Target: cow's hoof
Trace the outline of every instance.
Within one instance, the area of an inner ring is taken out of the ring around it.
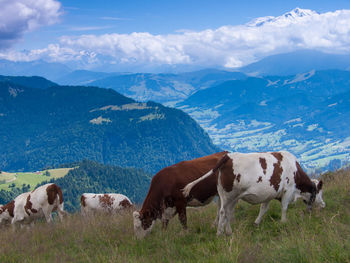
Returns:
[[[232,231],[226,231],[225,234],[227,236],[232,236],[233,232],[232,234]]]
[[[218,237],[223,235],[223,232],[222,231],[218,231],[217,234]]]

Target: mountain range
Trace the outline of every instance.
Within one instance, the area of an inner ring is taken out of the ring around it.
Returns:
[[[82,106],[83,102],[79,101],[78,96],[86,90],[86,101],[90,101],[89,96],[109,97],[105,94],[119,94],[125,101],[120,104],[112,102],[94,105],[94,109],[100,108],[103,114],[97,115],[98,110],[90,112],[96,114],[95,118],[85,120],[85,124],[91,121],[98,123],[91,127],[113,126],[115,122],[107,115],[118,111],[124,105],[132,104],[139,105],[132,111],[138,112],[150,110],[154,108],[171,110],[159,104],[146,101],[153,101],[185,111],[193,117],[209,135],[218,147],[211,145],[209,138],[205,138],[207,150],[199,151],[195,154],[182,156],[196,156],[201,152],[209,152],[218,148],[236,151],[259,151],[287,149],[296,154],[310,170],[332,168],[345,164],[349,161],[348,110],[350,56],[346,55],[338,55],[309,50],[302,50],[294,52],[274,55],[242,68],[234,72],[221,69],[208,69],[184,73],[164,73],[96,72],[84,70],[57,70],[54,82],[38,77],[14,77],[0,76],[0,80],[7,95],[13,99],[24,94],[36,94],[27,97],[20,103],[11,106],[17,111],[30,112],[22,107],[33,109],[35,104],[36,110],[45,111],[45,107],[53,111],[52,106],[41,102],[52,100],[48,91],[54,92],[64,91],[60,100],[66,112],[65,118],[70,119],[68,112],[76,109],[67,107],[67,102]],[[90,149],[89,158],[105,163],[132,166],[127,160],[112,161],[111,157],[103,158]],[[163,113],[153,112],[147,112],[157,120],[162,119]],[[4,121],[7,114],[0,103],[0,116]],[[154,171],[158,169],[142,163],[141,167]],[[75,100],[63,99],[64,96],[70,96],[70,92],[76,96]],[[21,63],[17,62],[17,72],[23,72]],[[163,162],[158,168],[172,162],[168,160]],[[269,23],[268,17],[264,20],[256,23]],[[27,92],[27,88],[33,88],[37,91]],[[74,134],[76,128],[72,126],[70,131]],[[58,102],[55,107],[62,112]],[[104,91],[97,96],[96,90]],[[103,87],[108,89],[99,89],[91,86]],[[27,74],[31,73],[26,63]],[[172,156],[169,160],[180,160]],[[79,107],[77,111],[85,116]],[[17,133],[18,126],[13,125]],[[134,126],[127,127],[132,130]]]

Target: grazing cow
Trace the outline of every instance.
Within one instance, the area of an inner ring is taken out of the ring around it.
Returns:
[[[225,155],[211,171],[186,186],[183,191],[184,196],[188,196],[195,185],[203,180],[211,177],[218,169],[219,173],[217,183],[217,188],[221,203],[219,220],[217,234],[222,234],[225,229],[226,234],[231,235],[232,231],[230,224],[230,220],[237,202],[241,199],[252,204],[261,204],[260,211],[258,216],[255,221],[256,226],[260,223],[263,216],[269,208],[269,202],[273,199],[281,200],[282,208],[281,222],[286,222],[286,211],[290,202],[295,200],[300,197],[306,202],[310,211],[316,199],[316,204],[324,207],[325,205],[322,199],[322,181],[316,184],[307,176],[300,166],[295,156],[288,152],[268,152],[266,153],[250,153],[246,154],[240,153],[229,153]]]
[[[48,223],[52,221],[51,212],[57,211],[61,221],[65,213],[63,209],[63,197],[61,189],[55,184],[46,184],[37,188],[31,192],[27,192],[19,195],[13,200],[7,204],[0,207],[0,224],[11,222],[12,225],[19,224],[24,224],[32,223],[36,219],[41,218],[45,218]]]
[[[115,213],[124,210],[133,206],[129,198],[124,195],[120,194],[100,194],[88,193],[84,193],[81,197],[81,213],[84,215],[94,212],[100,212]]]
[[[222,152],[188,161],[184,161],[165,168],[158,172],[152,179],[148,193],[139,212],[135,211],[133,214],[134,222],[134,231],[137,238],[142,238],[151,231],[157,219],[161,219],[163,224],[163,228],[166,228],[169,220],[178,213],[180,221],[185,229],[187,227],[186,206],[202,206],[208,204],[217,194],[216,182],[217,178],[213,176],[198,184],[193,190],[190,197],[185,198],[181,191],[185,185],[197,179],[203,174],[211,169],[227,152]]]

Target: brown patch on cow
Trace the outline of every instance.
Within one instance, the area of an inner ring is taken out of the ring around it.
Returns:
[[[102,207],[107,208],[111,208],[115,199],[116,198],[114,198],[107,194],[102,195],[104,196],[101,195],[97,197],[99,197],[99,201]]]
[[[307,192],[311,193],[312,192],[312,188],[316,187],[315,185],[303,170],[298,162],[296,162],[297,171],[294,174],[294,178],[296,186],[296,188],[300,190],[303,194],[303,192]]]
[[[274,168],[273,173],[270,179],[270,185],[273,186],[276,192],[278,191],[280,185],[282,172],[283,172],[283,168],[281,166],[281,162],[283,158],[282,154],[278,152],[272,152],[274,153],[270,153],[277,159],[277,163],[274,163]]]
[[[283,155],[279,152],[272,152],[271,154],[280,162],[282,162],[283,158]]]
[[[31,198],[30,193],[27,198],[26,203],[24,207],[25,211],[29,216],[30,214],[30,212],[35,213],[36,213],[38,212],[39,211],[33,208],[32,207],[32,202],[30,200],[30,196]]]
[[[13,199],[12,201],[3,206],[2,207],[0,211],[0,214],[6,211],[8,211],[9,215],[12,217],[14,217],[14,210],[15,202]]]
[[[54,204],[55,199],[59,196],[60,202],[61,205],[63,201],[63,197],[61,189],[55,184],[50,184],[46,189],[47,194],[48,198],[48,202],[50,205]]]
[[[224,165],[227,161],[231,159],[227,154],[225,154],[216,165],[213,169],[213,173],[214,173],[219,169],[220,169],[222,165]]]
[[[233,170],[233,165],[232,160],[226,155],[224,156],[227,156],[231,161],[227,162],[221,169],[221,174],[220,178],[221,184],[225,191],[228,192],[232,191],[233,187],[234,181],[236,177]]]
[[[258,181],[257,179],[257,183],[262,182],[262,176],[259,176]]]
[[[80,203],[81,201],[81,206],[84,207],[86,206],[86,201],[85,203],[86,198],[85,195],[82,195],[81,198]]]
[[[320,180],[316,187],[317,189],[317,194],[322,190],[323,182],[324,181]]]
[[[260,156],[259,161],[263,170],[263,172],[266,176],[267,163],[265,158],[261,158]]]
[[[128,208],[132,206],[132,204],[126,199],[125,199],[120,202],[120,206],[122,206],[124,208]]]
[[[241,178],[241,174],[238,174],[236,177],[238,183],[239,183]]]
[[[287,183],[288,185],[290,181],[288,176],[287,178],[286,176]]]

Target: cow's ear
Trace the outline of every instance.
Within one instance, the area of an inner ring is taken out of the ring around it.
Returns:
[[[320,180],[317,186],[317,190],[320,191],[321,190],[323,185],[323,181],[321,180]]]

